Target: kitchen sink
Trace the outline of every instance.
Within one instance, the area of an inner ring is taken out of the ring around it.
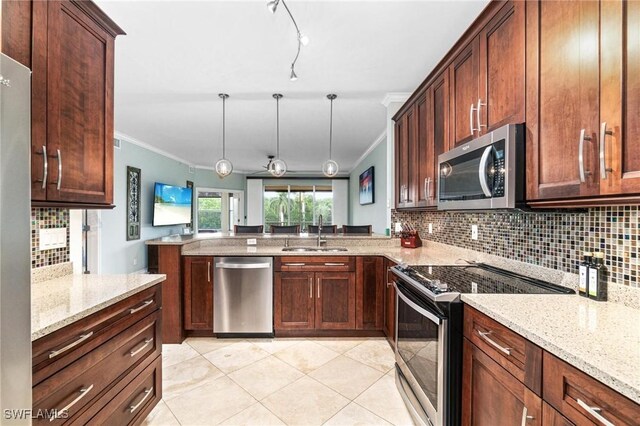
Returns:
[[[338,247],[284,247],[282,250],[286,252],[345,252],[349,250],[346,248]]]

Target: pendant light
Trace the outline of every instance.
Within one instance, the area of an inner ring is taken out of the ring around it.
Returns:
[[[268,171],[275,177],[280,177],[285,174],[287,170],[287,166],[284,160],[280,159],[279,152],[279,102],[283,95],[281,94],[273,94],[273,98],[276,99],[277,113],[277,123],[276,128],[277,132],[276,136],[277,144],[276,158],[271,163]]]
[[[230,95],[221,93],[218,96],[222,99],[223,103],[223,114],[222,137],[222,158],[218,160],[215,166],[216,172],[221,179],[227,176],[232,173],[233,169],[233,165],[225,156],[226,140],[225,142],[226,132],[225,124],[226,120],[226,100]]]
[[[330,123],[329,146],[329,159],[323,163],[322,167],[322,171],[325,176],[330,177],[334,177],[338,174],[339,168],[338,164],[332,158],[332,138],[333,116],[333,101],[337,98],[337,94],[330,94],[326,96],[330,101],[331,106],[330,109]]]

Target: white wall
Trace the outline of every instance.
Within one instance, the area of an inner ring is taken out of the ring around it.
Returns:
[[[263,210],[263,179],[247,179],[246,185],[247,187],[246,202],[246,218],[247,216],[246,224],[250,226],[263,224],[264,215]]]
[[[332,181],[333,203],[332,219],[333,223],[339,228],[346,224],[349,224],[349,181],[343,179]]]

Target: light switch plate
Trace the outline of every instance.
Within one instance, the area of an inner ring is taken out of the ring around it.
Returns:
[[[472,240],[478,240],[478,225],[472,225],[472,232],[471,236]]]
[[[400,222],[396,222],[395,225],[395,232],[398,233],[402,232],[402,226]]]
[[[433,233],[433,225],[434,224],[430,223],[428,225],[428,233],[431,234]]]
[[[247,245],[256,245],[257,243],[257,239],[255,238],[250,238],[248,239],[247,240]]]
[[[39,250],[42,251],[46,250],[59,248],[63,248],[67,246],[67,230],[66,226],[61,228],[43,228],[39,230]]]

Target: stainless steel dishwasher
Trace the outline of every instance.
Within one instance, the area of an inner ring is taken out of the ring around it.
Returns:
[[[273,259],[269,257],[248,257],[219,257],[215,259],[214,288],[214,332],[219,335],[256,335],[273,336]]]

